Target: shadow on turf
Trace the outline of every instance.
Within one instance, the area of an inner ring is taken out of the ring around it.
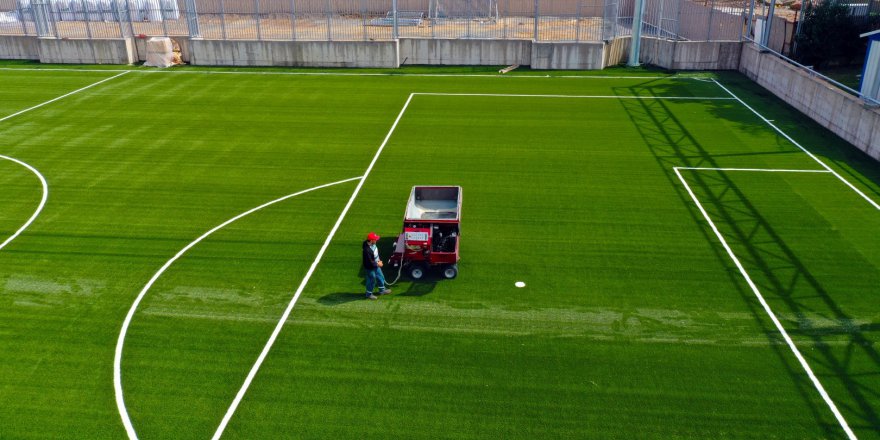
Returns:
[[[880,416],[874,404],[880,392],[880,354],[874,345],[877,324],[856,325],[857,320],[847,314],[822,284],[726,173],[699,172],[687,175],[689,183],[699,194],[710,215],[726,228],[725,237],[731,245],[743,250],[740,257],[748,265],[751,276],[766,297],[782,302],[784,314],[797,317],[797,322],[785,322],[791,333],[810,342],[810,350],[802,350],[811,365],[823,367],[829,372],[821,375],[827,380],[836,378],[846,391],[846,407],[856,416],[852,427],[880,432]],[[741,276],[678,180],[672,168],[676,166],[718,168],[716,157],[703,147],[663,100],[621,100],[622,105],[684,205],[688,207],[694,222],[705,226],[700,229],[724,266],[747,306],[759,324],[805,402],[809,402],[811,412],[830,438],[840,436],[840,427],[829,415],[828,408],[816,398],[816,390],[792,355],[775,326],[769,322],[763,309],[756,301],[753,292],[743,285]],[[621,95],[637,95],[671,96],[682,90],[670,90],[661,82],[650,80],[638,86],[621,88],[615,92]],[[818,328],[808,317],[817,314],[817,307],[836,324]],[[872,366],[869,373],[854,360],[856,352],[865,357]],[[833,336],[847,338],[843,352],[835,353]],[[838,403],[845,403],[839,396]]]

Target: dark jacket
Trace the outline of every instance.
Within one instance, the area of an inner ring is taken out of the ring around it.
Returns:
[[[368,241],[366,240],[362,244],[363,252],[363,265],[364,269],[368,270],[372,270],[378,268],[374,253],[373,252]]]

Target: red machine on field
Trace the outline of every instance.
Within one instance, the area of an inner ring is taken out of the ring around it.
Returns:
[[[389,260],[393,267],[406,270],[411,278],[417,280],[423,278],[429,268],[438,266],[446,279],[455,278],[458,274],[460,223],[462,196],[462,189],[458,186],[414,186],[411,192],[405,213],[403,230],[394,245],[394,251]]]

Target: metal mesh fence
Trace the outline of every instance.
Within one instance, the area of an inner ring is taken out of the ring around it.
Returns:
[[[474,39],[531,39],[539,41],[585,42],[606,40],[631,34],[635,0],[396,0],[228,0],[0,0],[0,35],[36,35],[61,38],[117,38],[125,36],[186,36],[225,40],[352,41],[388,40],[396,38]],[[736,40],[742,36],[745,10],[743,5],[720,4],[721,0],[646,0],[642,29],[643,35],[686,40]]]

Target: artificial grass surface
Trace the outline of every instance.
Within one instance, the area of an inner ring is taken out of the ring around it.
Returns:
[[[226,438],[472,438],[599,437],[622,438],[842,438],[844,434],[773,327],[671,169],[675,166],[819,169],[817,164],[735,101],[415,95],[226,431]],[[628,96],[729,97],[714,83],[690,79],[385,77],[132,73],[1,123],[6,155],[26,161],[48,177],[51,195],[44,214],[13,245],[0,251],[0,347],[7,357],[0,366],[0,438],[124,437],[111,385],[113,351],[121,321],[140,289],[165,262],[200,234],[248,209],[293,192],[361,175],[411,92]],[[123,354],[122,377],[128,409],[140,438],[203,438],[211,435],[357,183],[349,182],[303,195],[256,212],[205,239],[174,264],[149,291],[132,322]],[[835,400],[861,438],[878,438],[876,360],[872,353],[878,309],[867,294],[880,263],[872,237],[877,212],[830,175],[772,174],[758,176],[734,174],[721,182],[747,195],[752,210],[718,204],[736,214],[715,220],[726,236],[755,222],[743,213],[760,212],[785,241],[810,276],[819,280],[854,325],[833,324],[819,339],[808,330],[841,317],[808,302],[809,314],[791,308],[789,297],[815,297],[815,282],[766,292]],[[406,198],[413,184],[458,184],[464,187],[461,277],[452,281],[401,282],[392,296],[363,302],[357,249],[366,231],[379,231],[385,256],[399,228]],[[724,74],[720,79],[784,128],[804,126],[792,134],[869,194],[877,195],[880,168],[738,77]],[[8,236],[31,212],[40,190],[29,172],[3,161],[0,236]],[[24,108],[52,98],[26,94],[30,74],[71,90],[90,84],[82,72],[4,72]],[[686,177],[706,204],[725,188],[691,173]],[[755,264],[754,277],[791,277],[791,267]],[[812,230],[837,229],[817,259]],[[763,241],[731,243],[742,256],[768,246]],[[855,349],[861,350],[846,369],[828,363]],[[89,72],[91,82],[113,75]]]

